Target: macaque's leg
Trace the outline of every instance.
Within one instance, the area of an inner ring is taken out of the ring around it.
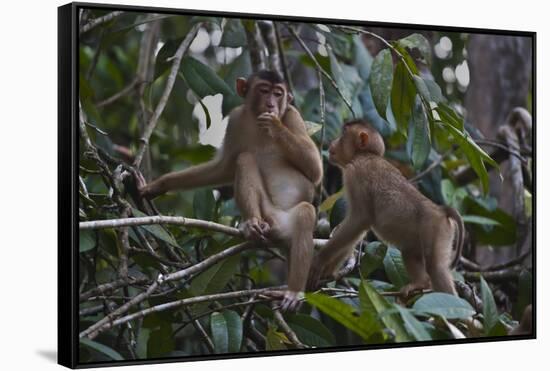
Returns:
[[[325,277],[334,276],[338,269],[348,256],[353,253],[354,248],[356,244],[364,235],[365,231],[369,229],[370,224],[361,218],[350,215],[348,215],[334,233],[328,242],[315,257],[310,270],[307,286],[310,290],[316,289],[319,283],[319,280]]]
[[[426,289],[430,287],[430,278],[426,271],[424,254],[421,246],[410,245],[402,249],[402,253],[404,264],[410,279],[410,283],[401,288],[400,292],[404,297],[408,297],[414,291]]]
[[[214,159],[212,161],[185,169],[181,171],[173,172],[164,175],[144,186],[141,190],[142,197],[151,199],[168,191],[178,189],[183,190],[187,190],[205,186],[220,185],[230,183],[234,175],[234,167],[228,164],[222,159]]]
[[[291,232],[289,257],[288,280],[288,289],[282,302],[282,309],[294,311],[299,307],[299,293],[304,291],[313,256],[314,249],[313,242],[313,232],[315,227],[316,217],[316,212],[314,206],[306,202],[301,202],[289,211],[289,217]]]
[[[241,213],[243,221],[240,227],[247,239],[266,240],[265,234],[269,231],[270,227],[265,221],[262,214],[262,205],[268,203],[268,197],[265,191],[262,178],[257,163],[253,154],[248,152],[243,152],[238,156],[236,165],[234,189],[236,203]]]
[[[450,255],[452,243],[452,235],[446,230],[442,230],[440,233],[434,236],[434,240],[431,248],[426,251],[426,257],[427,271],[431,279],[432,287],[434,291],[443,292],[455,295],[457,295],[454,284],[453,278],[449,267],[450,263]]]

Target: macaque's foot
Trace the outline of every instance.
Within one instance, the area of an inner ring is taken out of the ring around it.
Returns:
[[[429,283],[414,283],[414,282],[408,284],[401,288],[400,292],[400,296],[405,299],[406,299],[416,294],[420,293],[424,290],[429,289],[430,287]]]
[[[283,299],[281,303],[281,309],[286,312],[288,311],[290,312],[294,312],[298,310],[301,305],[301,302],[303,298],[303,293],[301,292],[297,292],[289,290],[285,291]]]
[[[246,240],[267,242],[267,238],[266,236],[270,229],[270,225],[264,221],[254,217],[243,222],[239,226],[239,228],[242,232]]]

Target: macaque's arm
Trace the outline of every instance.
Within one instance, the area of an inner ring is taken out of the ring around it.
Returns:
[[[275,117],[271,116],[272,122],[269,124],[273,125],[271,132],[278,145],[282,150],[285,157],[292,165],[298,169],[309,179],[316,185],[321,182],[323,174],[322,163],[319,152],[313,141],[307,133],[305,124],[298,111],[290,105],[282,119],[283,122]]]

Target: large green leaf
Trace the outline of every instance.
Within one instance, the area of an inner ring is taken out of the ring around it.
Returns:
[[[450,294],[436,292],[424,295],[412,305],[415,312],[441,316],[450,319],[466,319],[475,314],[475,311],[469,303],[463,299]]]
[[[466,223],[476,224],[485,225],[501,225],[498,221],[485,217],[474,215],[462,215],[463,222]]]
[[[403,260],[401,252],[397,248],[390,246],[388,249],[383,261],[385,271],[390,281],[395,287],[399,289],[406,285],[409,281],[409,279]]]
[[[370,303],[367,307],[372,306],[380,317],[385,326],[391,329],[395,332],[395,340],[398,342],[404,342],[413,340],[409,335],[399,314],[395,312],[395,306],[387,301],[374,287],[365,280],[363,279],[358,291],[363,291],[366,295],[362,297],[367,297]]]
[[[482,245],[499,246],[505,246],[515,243],[517,238],[517,226],[514,218],[501,209],[484,204],[481,199],[468,197],[464,199],[464,214],[469,215],[474,215],[487,218],[498,222],[498,225],[488,224],[481,225],[479,224],[472,224],[477,242]]]
[[[398,125],[398,129],[404,134],[406,134],[408,124],[412,111],[416,94],[416,87],[403,61],[399,61],[395,69],[391,91],[391,106],[393,114]]]
[[[210,321],[211,331],[216,353],[235,353],[240,351],[242,340],[243,330],[241,317],[235,312],[230,310],[226,310],[221,313],[219,312],[214,312],[211,316]]]
[[[145,225],[138,227],[144,230],[151,234],[155,237],[175,247],[180,247],[174,238],[163,226],[159,225]],[[145,217],[149,216],[135,208],[132,208],[132,212],[135,217]]]
[[[211,188],[202,188],[195,191],[193,202],[194,214],[197,219],[209,221],[213,221],[214,218],[216,202]]]
[[[192,282],[190,290],[195,296],[219,292],[226,286],[228,282],[239,270],[240,257],[237,255],[226,259],[221,262],[216,264],[198,275]]]
[[[345,197],[341,197],[336,200],[331,210],[330,215],[330,220],[329,218],[331,229],[333,229],[344,220],[346,214],[347,206],[347,202]]]
[[[124,359],[118,352],[109,347],[105,345],[89,339],[87,338],[80,338],[79,340],[80,344],[81,344],[107,356],[108,357],[113,360],[119,361]]]
[[[167,323],[165,323],[155,330],[151,332],[147,344],[147,357],[150,358],[160,357],[165,355],[169,353],[175,349],[175,343],[172,332],[171,325]]]
[[[90,250],[94,248],[96,244],[96,241],[95,232],[91,230],[79,230],[79,252],[82,253]]]
[[[432,336],[429,333],[424,325],[411,313],[409,309],[396,305],[396,307],[401,315],[406,328],[410,334],[414,337],[415,340],[422,341],[432,340]]]
[[[323,294],[311,293],[306,293],[306,298],[308,303],[316,307],[323,312],[347,328],[354,332],[366,341],[371,336],[373,327],[364,321],[359,321],[359,314],[354,307],[339,300]]]
[[[491,290],[484,278],[480,275],[481,298],[483,303],[484,329],[485,335],[489,335],[494,327],[499,321],[499,315],[495,301]]]
[[[413,166],[418,171],[423,167],[427,160],[431,150],[430,135],[427,116],[420,98],[417,96],[413,111],[411,123],[409,130],[409,133],[407,147]]]
[[[288,338],[282,333],[277,331],[271,327],[269,327],[266,336],[266,350],[270,351],[271,350],[286,350],[289,342]]]
[[[372,96],[375,107],[381,117],[385,118],[387,105],[392,90],[393,72],[393,67],[391,53],[389,49],[384,49],[378,53],[372,64],[368,81],[369,83]]]
[[[287,316],[287,323],[296,334],[302,343],[311,346],[320,347],[335,346],[335,340],[334,336],[328,328],[320,321],[308,315],[300,314],[296,314]]]
[[[180,76],[182,76],[191,90],[200,98],[210,95],[215,95],[219,93],[223,95],[232,95],[233,91],[216,73],[212,68],[191,57],[183,57]]]
[[[242,47],[247,45],[247,40],[245,31],[239,19],[233,19],[229,18],[231,19],[227,19],[223,29],[223,34],[219,46],[222,47],[229,47],[233,48]]]
[[[411,49],[418,49],[423,59],[423,62],[430,65],[432,56],[431,50],[431,46],[428,40],[422,35],[418,33],[414,33],[397,41],[402,46]]]
[[[363,278],[366,278],[374,271],[382,266],[385,257],[387,253],[388,247],[384,244],[380,242],[376,241],[368,244],[365,250],[365,254],[361,260],[360,268],[361,272]]]

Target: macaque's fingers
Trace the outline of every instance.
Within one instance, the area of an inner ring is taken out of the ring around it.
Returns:
[[[269,224],[265,223],[267,222],[260,221],[256,218],[252,218],[240,224],[239,228],[243,233],[244,237],[248,240],[267,242],[267,239],[264,231],[269,229]]]
[[[299,292],[289,291],[284,292],[284,297],[281,303],[281,309],[286,312],[288,311],[291,312],[298,310],[301,305],[302,294]]]

